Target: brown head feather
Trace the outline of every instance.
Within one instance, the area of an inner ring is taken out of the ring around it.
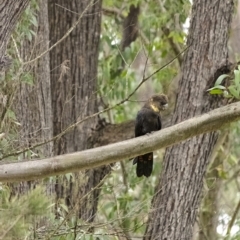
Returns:
[[[150,107],[151,107],[153,111],[158,112],[162,111],[166,109],[168,104],[168,99],[166,95],[162,94],[155,94],[157,95],[153,95],[146,104]]]

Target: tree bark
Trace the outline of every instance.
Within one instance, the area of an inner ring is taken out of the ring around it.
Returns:
[[[50,57],[52,92],[53,118],[53,129],[54,135],[61,133],[65,128],[83,118],[91,115],[97,111],[97,75],[98,49],[100,36],[101,16],[101,1],[83,1],[73,0],[69,1],[61,0],[51,0],[49,3],[49,19],[51,38],[51,43],[54,44],[69,30],[83,12],[86,11],[79,23],[66,39],[57,45],[50,53]],[[105,173],[105,168],[98,170],[90,170],[85,174],[84,172],[70,176],[72,177],[68,180],[63,176],[57,176],[55,190],[56,188],[57,199],[64,199],[69,207],[75,207],[79,212],[79,216],[86,220],[92,219],[92,215],[96,208],[97,201],[87,201],[92,206],[88,206],[84,203],[75,203],[93,188],[97,185]],[[73,152],[85,149],[89,147],[87,140],[91,134],[97,122],[97,118],[91,118],[90,120],[78,126],[75,130],[68,133],[54,143],[54,154],[56,155]]]
[[[191,239],[196,216],[196,211],[198,207],[203,183],[203,179],[211,152],[217,139],[217,132],[204,134],[167,149],[164,159],[164,163],[162,175],[154,196],[144,239]],[[191,45],[184,57],[182,69],[182,76],[179,83],[179,90],[175,109],[172,122],[177,123],[215,108],[223,104],[221,99],[209,95],[206,91],[209,87],[213,85],[218,75],[215,74],[221,67],[228,64],[228,56],[227,45],[229,32],[233,10],[233,1],[223,1],[219,0],[214,2],[207,1],[195,0],[192,9],[192,16],[187,45]]]
[[[19,18],[27,6],[29,2],[29,0],[2,0],[0,4],[0,17],[1,21],[0,34],[0,71],[2,71],[5,67],[9,65],[10,63],[9,59],[6,57],[5,52],[12,32],[16,25]]]
[[[16,94],[15,104],[14,105],[17,118],[21,125],[20,137],[19,142],[22,148],[33,145],[46,139],[50,139],[53,135],[52,130],[52,111],[51,98],[49,56],[49,52],[41,58],[33,63],[29,66],[27,66],[27,70],[32,74],[33,80],[33,84],[29,84],[24,82],[20,82],[18,90]],[[31,42],[25,39],[21,44],[21,58],[25,62],[39,55],[48,49],[49,36],[47,2],[47,0],[40,1],[39,7],[40,11],[38,13],[38,28],[34,27],[34,29],[36,36]],[[40,156],[51,156],[52,152],[52,143],[49,143],[42,146],[41,149],[35,150]]]
[[[199,228],[198,235],[199,235],[197,239],[199,240],[218,239],[218,235],[217,230],[219,213],[218,204],[219,190],[221,187],[222,180],[219,178],[219,174],[217,169],[211,169],[211,171],[207,174],[206,179],[207,183],[209,187],[208,191],[203,194],[204,196],[202,200],[202,205],[200,210],[199,219]],[[219,166],[223,161],[224,160],[223,156],[226,157],[226,155],[225,154],[221,152],[222,155],[219,154],[219,155],[214,162],[215,167]]]
[[[240,53],[240,40],[239,42],[240,36],[239,26],[240,18],[240,4],[238,1],[238,3],[235,10],[236,11],[233,17],[232,24],[230,39],[229,38],[230,51],[229,49],[230,60],[234,61],[239,58],[238,57]]]
[[[196,233],[194,237],[195,240],[199,240],[218,239],[217,227],[219,223],[218,221],[220,212],[219,205],[219,199],[223,180],[220,175],[219,167],[223,166],[224,160],[226,160],[229,153],[230,142],[229,141],[229,130],[223,130],[220,135],[212,153],[209,166],[208,165],[208,170],[205,179],[205,184],[207,184],[207,190],[203,191],[203,197],[199,211],[199,216],[197,229]]]
[[[51,96],[50,79],[49,52],[42,57],[29,65],[25,66],[25,71],[30,73],[33,80],[33,84],[30,84],[23,81],[19,81],[19,85],[17,89],[13,107],[18,121],[21,125],[18,138],[18,148],[22,149],[33,145],[46,139],[50,139],[53,135],[52,126],[52,117]],[[38,27],[34,26],[32,28],[36,35],[31,41],[25,39],[21,42],[20,51],[21,59],[25,62],[36,57],[48,49],[49,37],[47,0],[43,0],[39,2],[39,12],[36,11],[37,17]],[[23,159],[33,159],[41,156],[50,157],[52,154],[52,144],[51,142],[32,150],[35,154],[23,154]],[[12,194],[19,194],[24,193],[36,186],[37,182],[22,182],[16,185],[12,185]]]
[[[27,6],[30,0],[19,0],[15,1],[13,0],[7,1],[9,0],[5,0],[0,2],[0,17],[1,21],[0,28],[0,80],[0,131],[7,134],[8,130],[5,125],[5,119],[11,100],[12,102],[12,97],[9,97],[9,93],[12,89],[11,84],[6,84],[5,79],[5,71],[11,66],[12,60],[6,53],[7,46],[10,39],[11,34],[17,23],[21,15]]]
[[[55,47],[50,54],[51,77],[52,87],[53,119],[54,135],[61,133],[65,128],[79,120],[96,112],[96,84],[98,53],[98,47],[100,32],[101,15],[100,8],[102,3],[98,1],[90,6],[78,25],[67,38]],[[50,40],[52,45],[59,40],[71,27],[77,20],[79,16],[88,6],[88,1],[77,1],[51,0],[49,3]],[[55,155],[69,152],[73,152],[87,148],[87,142],[86,140],[91,133],[91,129],[95,127],[96,120],[94,119],[82,125],[77,129],[67,134],[54,144],[54,151]]]

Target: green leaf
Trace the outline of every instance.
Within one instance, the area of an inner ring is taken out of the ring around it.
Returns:
[[[228,176],[227,172],[223,170],[222,166],[217,167],[216,169],[218,172],[219,177],[223,179],[227,179],[228,177]]]
[[[218,94],[216,95],[223,94],[223,90],[219,89],[212,89],[212,91],[211,89],[209,93],[213,95],[215,95]]]
[[[28,32],[26,32],[26,36],[29,41],[31,42],[32,40],[32,35],[30,31]]]
[[[67,212],[68,212],[68,207],[64,204],[60,204],[59,206],[64,210]]]
[[[21,76],[22,83],[23,82],[29,84],[31,86],[35,85],[34,84],[33,76],[32,73],[28,72],[27,72],[25,73]]]
[[[232,95],[236,98],[239,99],[239,94],[237,90],[236,91],[235,86],[229,86],[228,90],[229,90]]]
[[[70,182],[71,179],[73,174],[72,173],[69,173],[65,174],[65,176],[68,182]]]
[[[218,89],[225,90],[227,88],[225,86],[219,85],[217,86],[215,86],[214,89]]]
[[[238,70],[234,70],[234,76],[235,74],[234,81],[237,86],[239,86],[240,84],[240,71]]]
[[[207,91],[210,91],[211,94],[212,90],[218,90],[216,89],[220,90],[219,89],[223,90],[227,89],[225,87],[221,85],[218,85],[213,87],[208,89]]]
[[[8,109],[6,114],[8,118],[9,117],[11,119],[16,120],[16,116],[14,112],[12,110]]]
[[[32,30],[30,30],[30,33],[34,36],[36,36],[36,32],[35,32]]]
[[[38,25],[38,23],[36,17],[33,15],[31,20],[30,21],[36,28]]]
[[[220,75],[216,81],[214,86],[220,85],[225,78],[230,76],[226,74],[222,74],[224,75]]]
[[[228,90],[224,90],[223,93],[224,97],[227,98],[232,98],[232,95],[228,93],[230,92],[226,91]]]

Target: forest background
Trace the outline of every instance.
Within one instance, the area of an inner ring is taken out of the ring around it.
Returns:
[[[238,65],[240,44],[239,18],[240,6],[237,1],[176,1],[172,0],[158,1],[115,1],[13,0],[4,0],[0,5],[1,28],[0,33],[0,118],[0,156],[1,160],[0,171],[0,239],[206,239],[240,239],[239,214],[240,203],[239,196],[239,123],[230,123],[240,119],[240,69]],[[134,119],[142,104],[153,94],[161,92],[168,94],[170,107],[162,116],[164,129],[149,136],[134,139]],[[137,178],[130,158],[156,149],[153,175],[148,178]]]

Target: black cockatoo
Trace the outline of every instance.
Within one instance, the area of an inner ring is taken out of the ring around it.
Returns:
[[[162,94],[158,95],[153,95],[144,105],[138,113],[136,118],[135,127],[135,137],[137,137],[156,131],[160,130],[162,128],[161,117],[160,112],[166,109],[168,105],[168,99],[166,95]],[[149,177],[151,175],[153,166],[153,152],[149,153],[147,153],[143,155],[135,157],[133,161],[133,164],[137,164],[136,172],[138,177],[140,177],[144,175],[145,177]]]

